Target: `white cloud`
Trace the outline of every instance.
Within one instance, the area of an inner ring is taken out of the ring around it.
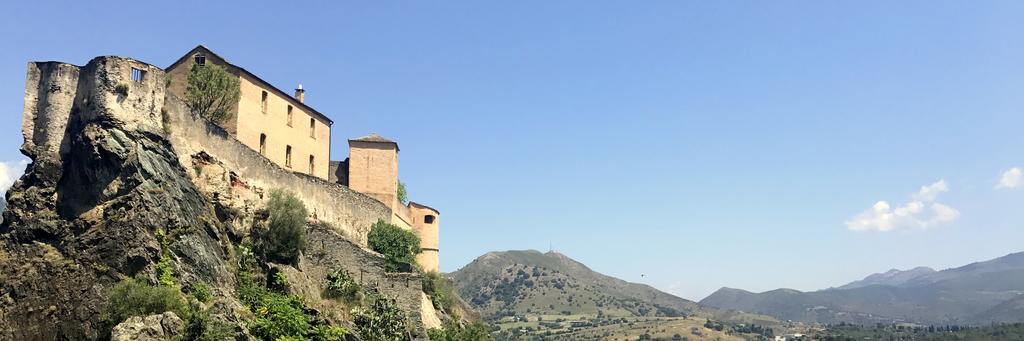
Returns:
[[[918,193],[913,196],[914,199],[920,201],[934,201],[937,196],[941,193],[948,191],[948,187],[944,179],[942,179],[930,185],[921,187]]]
[[[996,187],[997,189],[1001,188],[1010,189],[1018,188],[1024,186],[1024,176],[1022,176],[1022,170],[1017,167],[1013,167],[1003,173]]]
[[[2,198],[2,194],[6,192],[9,187],[22,175],[27,164],[27,161],[21,160],[23,161],[0,162],[0,198]]]
[[[959,218],[959,211],[947,205],[935,201],[940,194],[949,191],[948,186],[944,180],[940,180],[934,183],[921,187],[919,191],[911,196],[912,200],[904,204],[894,207],[885,201],[878,201],[869,209],[859,214],[852,219],[845,222],[848,229],[856,231],[876,231],[885,232],[899,229],[916,228],[924,229],[951,222]]]

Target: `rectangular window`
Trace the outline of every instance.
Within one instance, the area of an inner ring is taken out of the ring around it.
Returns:
[[[290,146],[286,146],[286,151],[285,166],[289,168],[293,167],[291,161],[292,157],[292,147]]]
[[[310,175],[314,175],[315,167],[315,159],[313,155],[310,155],[309,158],[309,173]]]
[[[316,129],[315,121],[316,123],[315,119],[312,119],[311,117],[310,122],[309,128],[310,132],[310,137],[315,139],[315,127]]]
[[[206,58],[205,55],[201,54],[197,54],[196,56],[195,54],[194,60],[195,64],[200,65],[205,65]]]
[[[293,114],[292,116],[293,111],[293,107],[290,105],[288,105],[287,108],[287,124],[290,128],[293,124]]]
[[[135,82],[142,82],[144,78],[145,74],[145,70],[138,69],[133,67],[132,69],[131,67],[131,80]]]
[[[266,91],[262,91],[261,100],[261,110],[264,114],[267,113],[268,103],[268,94]]]

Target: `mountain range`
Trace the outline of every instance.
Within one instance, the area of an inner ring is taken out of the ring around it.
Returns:
[[[1024,251],[985,261],[941,271],[920,267],[904,271],[894,270],[872,275],[836,288],[807,292],[788,289],[780,289],[759,293],[731,288],[722,288],[699,302],[704,306],[765,314],[788,320],[826,323],[849,322],[853,323],[904,322],[927,324],[980,324],[994,322],[1024,322]]]

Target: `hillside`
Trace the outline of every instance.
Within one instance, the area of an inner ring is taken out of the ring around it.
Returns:
[[[631,283],[595,272],[584,265],[564,255],[554,252],[543,253],[532,250],[487,253],[451,275],[460,294],[486,317],[496,317],[527,313],[576,315],[581,314],[610,314],[618,316],[678,316],[696,311],[696,303],[665,293],[644,284]]]
[[[767,314],[783,319],[812,322],[830,323],[843,322],[864,323],[887,322],[909,322],[929,324],[975,324],[993,321],[1004,322],[1022,322],[1020,295],[1024,292],[1024,253],[1017,253],[987,261],[941,271],[930,271],[926,268],[872,275],[862,280],[836,288],[810,292],[782,289],[759,293],[753,293],[737,289],[723,288],[699,302],[706,306]]]
[[[596,272],[559,252],[519,251],[491,252],[481,256],[461,269],[450,274],[460,295],[482,314],[483,318],[495,324],[502,331],[497,334],[499,339],[517,339],[540,335],[552,336],[559,339],[604,340],[635,340],[645,334],[653,338],[671,339],[677,334],[690,340],[737,339],[749,330],[737,329],[738,323],[717,323],[718,329],[704,325],[710,319],[726,318],[732,321],[743,321],[747,326],[751,323],[776,325],[778,321],[766,316],[730,313],[720,315],[715,311],[702,308],[696,303],[662,292],[647,285],[628,282]]]

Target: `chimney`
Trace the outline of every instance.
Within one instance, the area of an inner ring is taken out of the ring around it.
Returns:
[[[304,95],[305,91],[300,83],[297,88],[295,90],[295,96],[294,96],[300,103],[304,103]]]

